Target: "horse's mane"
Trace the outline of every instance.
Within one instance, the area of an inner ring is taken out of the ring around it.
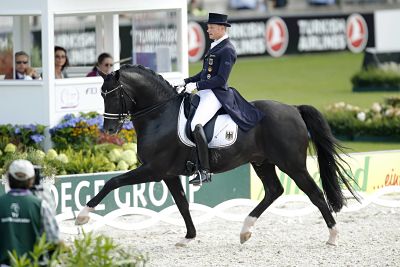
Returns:
[[[152,83],[154,87],[158,92],[159,93],[163,94],[170,93],[177,94],[177,92],[175,88],[166,80],[159,74],[148,68],[141,65],[135,65],[127,64],[122,66],[121,65],[120,71],[131,72],[139,73],[139,74],[144,76]]]

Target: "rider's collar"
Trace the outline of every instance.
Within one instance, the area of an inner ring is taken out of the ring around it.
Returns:
[[[225,32],[225,35],[219,39],[214,41],[214,42],[211,43],[210,49],[211,49],[213,48],[224,40],[228,38],[228,36]]]

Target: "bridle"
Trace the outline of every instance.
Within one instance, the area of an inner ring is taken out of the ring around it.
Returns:
[[[114,88],[109,91],[103,91],[102,89],[101,93],[104,97],[104,98],[111,93],[117,91],[119,97],[120,111],[119,113],[106,113],[106,111],[103,115],[104,119],[114,120],[118,120],[119,125],[118,128],[120,130],[125,122],[129,122],[131,119],[131,112],[127,109],[126,102],[124,96],[125,94],[131,102],[135,105],[136,105],[136,101],[128,94],[126,92],[122,84],[119,84],[118,86]]]
[[[120,130],[125,122],[129,122],[132,119],[137,119],[146,115],[156,110],[170,101],[180,96],[185,93],[185,89],[180,93],[176,94],[175,96],[164,101],[149,107],[132,114],[128,109],[127,111],[126,102],[124,96],[125,94],[131,102],[136,106],[136,100],[126,93],[125,89],[121,83],[117,86],[109,91],[101,91],[101,93],[106,99],[106,96],[113,92],[117,91],[119,96],[119,103],[121,108],[119,113],[104,113],[103,115],[104,119],[114,120],[118,120],[119,125],[118,127],[118,131]]]

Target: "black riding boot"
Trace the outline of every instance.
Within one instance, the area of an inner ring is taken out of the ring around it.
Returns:
[[[208,146],[205,134],[203,128],[201,124],[197,124],[193,132],[193,136],[197,147],[197,152],[199,160],[199,168],[197,176],[188,183],[191,184],[196,185],[200,185],[204,182],[210,182],[211,180],[210,168],[209,163]]]

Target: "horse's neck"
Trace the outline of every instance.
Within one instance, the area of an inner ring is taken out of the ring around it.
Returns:
[[[180,96],[175,98],[171,99],[167,102],[160,102],[160,106],[155,108],[154,110],[149,109],[149,113],[143,113],[137,117],[133,116],[133,121],[138,137],[142,134],[153,134],[162,129],[172,129],[176,132],[178,114],[180,105],[182,99]]]

